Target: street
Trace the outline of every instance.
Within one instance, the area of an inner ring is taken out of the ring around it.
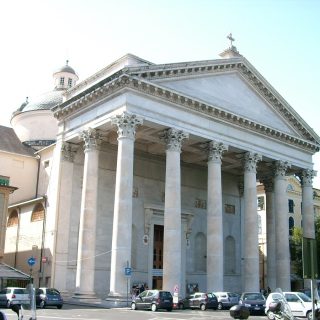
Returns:
[[[205,310],[207,311],[193,310],[173,310],[172,312],[162,311],[153,312],[149,311],[134,311],[129,308],[106,309],[89,307],[85,307],[65,304],[61,310],[55,308],[37,309],[37,320],[57,319],[66,320],[74,319],[81,320],[89,319],[92,320],[129,320],[198,320],[200,319],[207,320],[211,319],[220,320],[232,319],[228,310],[221,311]],[[2,311],[7,315],[8,320],[12,320],[17,319],[17,315],[10,309],[0,309]],[[29,320],[31,314],[29,310],[24,310],[24,320]],[[267,320],[267,316],[251,316],[248,318],[258,320],[262,319]]]

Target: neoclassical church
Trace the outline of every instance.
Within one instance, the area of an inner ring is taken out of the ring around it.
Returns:
[[[297,176],[301,184],[304,237],[315,237],[312,182],[314,175],[312,157],[319,150],[320,138],[286,101],[238,51],[232,43],[229,48],[222,52],[219,59],[178,63],[154,64],[129,53],[78,84],[78,74],[67,64],[54,73],[54,90],[35,99],[28,99],[12,116],[11,122],[14,132],[28,152],[17,164],[12,176],[0,170],[0,175],[10,177],[10,187],[19,187],[10,194],[5,226],[6,236],[3,260],[28,272],[27,258],[32,254],[38,263],[30,270],[36,284],[50,285],[77,299],[91,299],[98,298],[116,300],[127,296],[128,285],[145,284],[150,288],[161,288],[184,295],[196,285],[202,291],[260,291],[257,198],[257,184],[263,184],[266,196],[267,237],[267,285],[273,289],[280,286],[283,290],[290,290],[290,263],[288,218],[286,189],[288,176]],[[20,185],[20,180],[27,167],[30,174],[28,183]]]

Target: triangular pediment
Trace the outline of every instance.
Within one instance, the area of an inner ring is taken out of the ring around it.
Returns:
[[[232,72],[223,74],[216,74],[198,77],[168,79],[157,82],[160,85],[194,98],[229,112],[251,120],[286,133],[292,135],[299,136],[297,132],[287,123],[286,119],[282,118],[280,114],[274,110],[270,104],[256,92],[252,86],[246,82],[238,72]]]

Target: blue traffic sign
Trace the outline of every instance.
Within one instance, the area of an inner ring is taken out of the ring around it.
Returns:
[[[131,276],[132,271],[130,267],[126,267],[125,270],[125,275],[127,276]]]
[[[30,259],[29,257],[27,261],[29,266],[32,266],[36,263],[36,259],[34,257],[30,257]]]

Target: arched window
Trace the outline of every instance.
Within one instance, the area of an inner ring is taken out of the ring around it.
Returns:
[[[235,240],[232,236],[228,236],[225,240],[224,260],[224,266],[225,274],[235,274],[236,272],[236,255],[235,244]]]
[[[206,271],[207,244],[205,235],[201,232],[199,232],[195,237],[195,242],[194,255],[195,259],[194,261],[195,271]]]
[[[42,204],[40,203],[39,203],[34,207],[31,218],[31,222],[40,221],[44,219],[44,208]]]
[[[18,225],[18,214],[17,210],[13,210],[10,214],[8,219],[7,226],[8,227],[10,227]]]
[[[291,237],[293,233],[294,223],[294,219],[293,217],[289,217],[289,234]]]

